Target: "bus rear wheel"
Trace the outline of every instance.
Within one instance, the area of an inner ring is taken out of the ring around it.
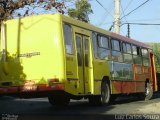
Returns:
[[[102,105],[108,104],[110,101],[110,96],[111,98],[110,92],[110,88],[107,82],[103,82],[101,88],[101,101]]]
[[[91,96],[89,98],[89,103],[93,105],[108,105],[110,101],[111,96],[110,93],[110,88],[107,82],[102,82],[101,89],[101,95]]]
[[[70,98],[65,96],[49,96],[48,99],[50,104],[56,106],[65,106],[69,104],[70,100]]]
[[[146,83],[145,92],[145,98],[143,99],[148,100],[150,100],[152,98],[153,92],[152,85],[150,83]]]

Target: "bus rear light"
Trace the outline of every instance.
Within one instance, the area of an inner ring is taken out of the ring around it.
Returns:
[[[48,79],[48,81],[49,85],[53,83],[58,83],[59,81],[59,79],[55,78],[51,79]]]
[[[48,79],[48,84],[51,89],[56,90],[64,90],[64,84],[60,83],[59,79],[58,78],[54,78],[52,79]]]
[[[26,86],[35,85],[35,81],[31,81],[29,80],[24,82],[24,86]]]
[[[22,87],[22,91],[33,91],[37,90],[37,87],[34,81],[31,81],[29,80],[24,82],[24,86]]]
[[[64,84],[55,84],[53,85],[49,86],[54,90],[64,90]]]

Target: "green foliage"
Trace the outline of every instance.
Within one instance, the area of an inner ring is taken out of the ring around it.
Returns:
[[[44,8],[45,10],[49,10],[53,8],[54,8],[60,13],[64,14],[65,5],[63,1],[61,0],[60,1],[59,3],[57,0],[0,0],[0,20],[3,20],[10,19],[14,18],[13,12],[18,9],[22,9],[26,12],[25,13],[24,15],[18,15],[18,17],[23,17],[27,16],[32,15],[34,14],[33,10],[35,7]],[[43,7],[39,5],[41,4],[43,4],[41,3],[46,4]],[[29,11],[33,11],[30,13],[29,15]],[[29,5],[31,7],[28,7]],[[24,7],[26,8],[24,9],[23,9]],[[26,7],[24,6],[28,6]]]
[[[157,71],[158,72],[160,73],[160,43],[150,43],[150,44],[152,47],[153,51],[155,55],[155,59]]]
[[[86,22],[89,22],[89,18],[88,15],[94,12],[92,11],[91,7],[91,4],[87,1],[89,0],[77,0],[75,4],[76,9],[75,7],[75,9],[73,8],[68,9],[68,15],[73,18]]]

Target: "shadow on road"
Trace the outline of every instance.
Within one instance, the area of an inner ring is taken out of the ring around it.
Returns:
[[[5,100],[10,101],[16,99],[15,97],[7,96],[0,96],[0,100]]]
[[[160,91],[156,92],[153,94],[152,100],[153,99],[155,99],[160,98]]]
[[[62,107],[57,107],[50,105],[47,98],[29,99],[20,99],[12,97],[5,96],[0,98],[0,115],[5,113],[6,114],[10,114],[26,116],[30,115],[33,116],[42,116],[43,119],[43,116],[77,116],[80,118],[79,116],[87,116],[87,120],[88,118],[88,116],[95,116],[95,117],[100,115],[101,116],[112,115],[112,118],[115,114],[119,114],[118,111],[121,111],[122,114],[122,109],[129,109],[128,106],[133,107],[130,109],[134,109],[134,106],[138,106],[143,104],[147,104],[151,102],[155,102],[159,101],[160,95],[160,93],[155,93],[153,97],[153,100],[145,102],[147,101],[142,101],[136,97],[131,96],[129,97],[119,97],[115,102],[108,106],[91,106],[88,102],[87,100],[82,100],[78,101],[72,100],[70,104],[68,106]]]

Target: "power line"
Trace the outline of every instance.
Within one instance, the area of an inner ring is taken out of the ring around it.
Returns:
[[[124,7],[124,12],[127,10],[133,1],[134,0],[130,0],[130,1],[127,5],[125,9]]]
[[[124,10],[120,1],[120,6],[122,10],[122,14],[125,16]],[[127,22],[127,18],[125,17],[124,17],[126,22]]]
[[[108,14],[110,14],[113,18],[113,16],[102,4],[97,0],[96,1]]]
[[[151,0],[147,0],[134,9],[119,19],[122,19],[127,16],[130,15],[130,14],[138,9],[150,1]]]
[[[122,12],[122,14],[125,16],[124,10],[122,6],[122,3],[120,1],[120,5]],[[129,35],[130,31],[129,33],[130,28],[129,30],[129,23],[128,25],[128,38],[130,38],[130,33]],[[128,18],[124,17],[126,22],[128,23],[127,20],[127,19]],[[124,34],[123,30],[121,30],[123,34]]]
[[[135,11],[150,1],[151,0],[147,0],[134,9],[122,17],[121,16],[120,20],[129,15],[133,12]],[[113,25],[110,25],[112,26],[108,29],[111,31],[113,27]],[[121,24],[121,26],[122,26],[122,25]]]
[[[140,21],[159,21],[160,19],[160,18],[154,18],[150,19],[141,19],[137,20],[139,19],[131,20],[128,21],[133,22],[137,21],[135,22]]]
[[[148,25],[155,26],[160,25],[160,23],[154,23],[156,24],[152,23],[123,23],[121,26],[125,24],[140,25]]]
[[[105,12],[102,17],[101,20],[98,25],[99,26],[103,25],[103,24],[108,16],[109,15],[105,13],[107,12]],[[109,5],[111,7],[108,7],[110,11],[110,13],[111,13],[113,9],[110,8],[114,6],[112,6],[113,2],[112,0]]]
[[[160,23],[154,23],[156,24],[152,23],[124,23],[120,26],[127,24],[128,25],[127,30],[128,28],[128,36],[126,36],[130,38],[130,25],[139,25],[152,26],[160,26]]]

